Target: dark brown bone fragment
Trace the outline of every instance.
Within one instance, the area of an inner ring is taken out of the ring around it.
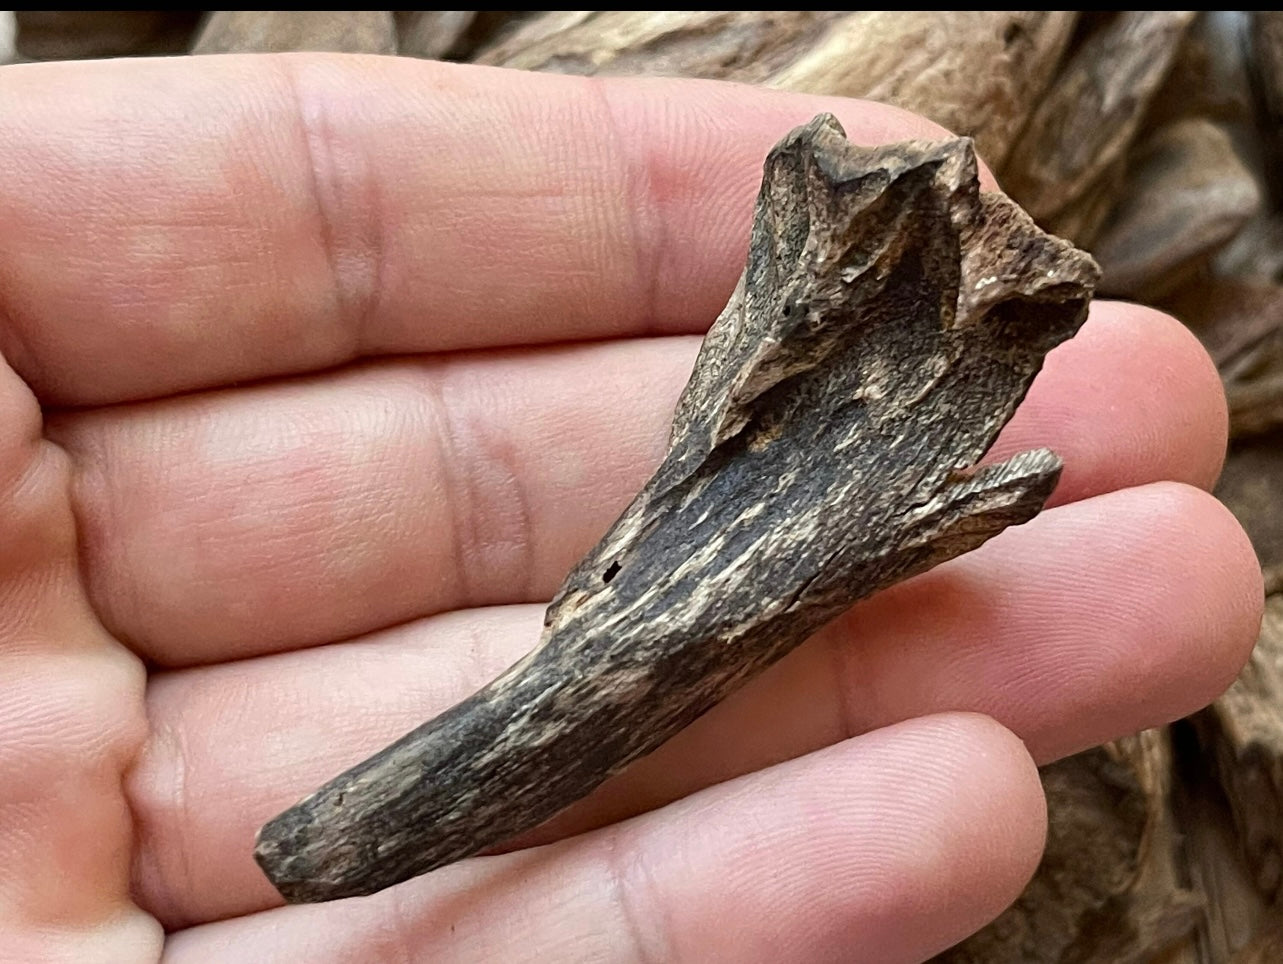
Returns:
[[[1050,450],[1033,451],[972,471],[1024,396],[1046,353],[1076,333],[1099,271],[1089,257],[1041,231],[1005,196],[979,194],[975,156],[968,139],[864,149],[849,144],[836,120],[826,114],[788,135],[767,157],[744,276],[705,341],[677,410],[666,459],[629,508],[569,576],[551,604],[538,648],[487,687],[321,788],[262,828],[255,857],[288,901],[317,901],[370,893],[480,851],[536,825],[582,797],[633,760],[651,751],[860,598],[978,546],[1006,527],[1034,517],[1055,485],[1061,463]]]

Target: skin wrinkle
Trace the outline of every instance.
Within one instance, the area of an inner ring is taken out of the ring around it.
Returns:
[[[339,217],[335,203],[349,192],[339,185],[351,171],[340,173],[334,161],[335,152],[331,143],[336,136],[330,118],[331,107],[323,97],[314,96],[292,58],[278,59],[280,74],[290,95],[298,129],[298,142],[309,191],[316,213],[317,234],[329,266],[335,311],[333,322],[345,335],[346,346],[335,360],[339,365],[359,357],[364,338],[364,331],[375,305],[378,287],[367,282],[365,291],[354,290],[352,276],[378,279],[382,274],[377,253],[362,252],[362,245],[349,242],[344,226],[352,224],[350,217]],[[343,263],[353,250],[366,262],[355,272],[345,268]],[[362,184],[366,189],[353,191],[365,201],[372,191]]]
[[[663,901],[652,898],[645,902],[652,912],[645,914],[639,914],[636,896],[638,889],[637,874],[641,869],[642,856],[635,852],[635,844],[629,841],[626,828],[611,828],[604,832],[600,865],[607,881],[606,891],[610,905],[614,907],[630,946],[632,958],[639,964],[661,964],[678,959],[670,935],[670,921],[662,911]]]
[[[655,187],[655,172],[650,149],[644,145],[635,158],[623,146],[627,141],[620,113],[611,95],[611,87],[602,77],[590,76],[586,80],[601,120],[598,128],[609,132],[612,149],[610,167],[624,172],[621,176],[630,200],[626,206],[639,296],[633,303],[639,306],[635,315],[637,332],[642,337],[663,334],[665,328],[657,317],[661,269],[665,259],[668,240],[665,219]]]
[[[141,894],[172,893],[172,883],[162,887],[144,885],[149,874],[161,882],[176,879],[185,882],[188,890],[196,886],[187,835],[169,832],[137,817],[147,806],[141,801],[146,792],[155,790],[155,780],[140,786],[134,775],[152,763],[146,746],[125,776],[123,785],[125,799],[135,817],[134,825],[136,845],[131,866],[131,878],[135,892]],[[166,806],[155,808],[161,814],[177,814],[182,825],[193,821],[190,796],[188,792],[189,752],[183,734],[183,728],[156,724],[150,720],[150,701],[148,703],[151,733],[147,742],[168,761],[174,772]],[[176,914],[179,905],[166,903],[152,910],[167,921],[167,930],[195,923]],[[147,840],[168,842],[170,847],[148,846]],[[162,853],[174,857],[161,863]]]
[[[423,395],[426,406],[425,421],[430,425],[436,441],[436,452],[445,485],[448,518],[453,558],[457,561],[454,570],[462,605],[476,597],[470,546],[475,544],[477,536],[476,483],[471,472],[466,469],[468,463],[461,459],[462,449],[450,405],[446,402],[439,367],[424,372]]]

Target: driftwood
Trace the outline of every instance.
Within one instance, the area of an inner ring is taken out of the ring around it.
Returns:
[[[394,54],[397,49],[396,29],[392,13],[386,11],[218,11],[211,13],[199,32],[192,47],[192,53],[201,54],[240,52],[330,51]]]
[[[1071,36],[1076,15],[1070,12],[1008,11],[925,12],[881,11],[584,11],[542,13],[479,55],[480,63],[579,74],[655,74],[733,80],[797,91],[869,98],[894,104],[925,115],[958,134],[973,136],[981,156],[993,166],[1002,163],[1051,76]]]
[[[274,885],[290,901],[315,901],[369,893],[472,854],[542,822],[681,729],[858,599],[979,545],[1037,513],[1059,477],[1059,460],[1045,449],[974,468],[1026,392],[1047,351],[1073,335],[1083,320],[1098,270],[1089,257],[1040,231],[1006,196],[979,194],[976,160],[968,140],[856,149],[827,114],[787,136],[768,156],[744,277],[708,336],[676,412],[668,455],[632,505],[569,576],[550,606],[538,648],[485,689],[323,787],[263,827],[255,855]]]
[[[1004,187],[1047,229],[1089,245],[1108,213],[1122,182],[1127,151],[1153,96],[1165,79],[1193,14],[1189,12],[1122,12],[1086,39],[1036,108],[1001,174]]]

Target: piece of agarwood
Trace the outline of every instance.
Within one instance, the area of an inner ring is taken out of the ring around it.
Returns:
[[[1263,569],[1267,570],[1283,567],[1283,429],[1277,428],[1250,437],[1234,440],[1215,490],[1216,496],[1232,511],[1249,536]]]
[[[201,11],[83,11],[17,11],[17,53],[23,58],[38,60],[53,60],[181,53],[187,50],[201,16]]]
[[[1283,285],[1249,278],[1212,276],[1196,278],[1159,301],[1160,306],[1174,314],[1194,331],[1226,378],[1233,379],[1243,377],[1241,370],[1252,365],[1246,358],[1264,338],[1283,328]]]
[[[393,54],[397,48],[395,25],[391,11],[219,11],[210,13],[195,39],[191,52],[197,54],[244,52],[321,51]]]
[[[483,64],[575,74],[641,74],[729,79],[760,84],[817,42],[827,24],[848,14],[838,11],[785,11],[545,11],[520,23],[516,28],[493,44],[478,51],[474,59]]]
[[[1198,336],[1218,366],[1229,404],[1231,435],[1237,439],[1262,433],[1283,425],[1283,284],[1240,277],[1210,277],[1195,279],[1159,303],[1186,323]]]
[[[1276,205],[1283,205],[1283,11],[1255,11],[1249,33],[1249,74],[1259,113],[1259,128],[1265,155],[1265,171],[1272,187]]]
[[[1147,964],[1185,939],[1198,923],[1202,901],[1183,885],[1179,857],[1179,837],[1171,811],[1171,746],[1165,731],[1151,730],[1043,767],[1041,773],[1048,806],[1048,839],[1041,865],[1019,900],[988,927],[936,959],[936,964],[993,964],[998,961],[1038,964]]]
[[[993,165],[1001,164],[1050,79],[1073,31],[1074,12],[1009,11],[584,11],[543,13],[478,56],[480,63],[581,74],[655,74],[735,80],[802,92],[861,97],[892,103],[923,114],[956,133],[974,136],[980,155]]]
[[[1215,774],[1215,761],[1197,737],[1194,725],[1186,719],[1169,727],[1177,753],[1176,778],[1173,783],[1173,808],[1179,829],[1181,858],[1189,887],[1204,898],[1204,914],[1191,938],[1173,960],[1163,956],[1154,964],[1223,964],[1251,943],[1269,917],[1268,906],[1255,887],[1242,852],[1230,808]]]
[[[1248,80],[1244,37],[1250,15],[1244,11],[1206,11],[1198,13],[1185,35],[1164,83],[1154,96],[1144,122],[1145,131],[1152,131],[1183,118],[1200,117],[1233,126],[1252,124],[1253,110]]]
[[[1278,964],[1283,961],[1283,914],[1275,907],[1270,919],[1254,937],[1251,941],[1229,960],[1228,964]]]
[[[958,134],[973,136],[981,156],[995,167],[1002,165],[1051,79],[1072,34],[1076,14],[1064,11],[867,11],[833,23],[814,48],[771,78],[770,86],[801,92],[856,96],[889,103],[920,113]]]
[[[12,62],[16,55],[15,39],[16,27],[15,13],[11,11],[0,11],[0,65]]]
[[[1116,296],[1150,302],[1174,290],[1195,273],[1248,222],[1262,201],[1255,179],[1223,127],[1205,118],[1180,119],[1155,131],[1129,158],[1129,171],[1119,201],[1091,249],[1102,267],[1101,292]]]
[[[1283,595],[1268,596],[1260,634],[1247,666],[1225,694],[1195,718],[1202,738],[1213,754],[1219,779],[1230,806],[1257,889],[1271,904],[1283,895]]]
[[[1098,269],[1087,255],[1041,232],[1005,195],[980,195],[975,154],[968,139],[864,149],[850,144],[835,119],[825,114],[785,137],[768,155],[743,277],[707,336],[675,414],[668,453],[655,474],[598,545],[572,571],[550,605],[537,649],[484,689],[325,786],[262,828],[255,857],[288,901],[316,901],[369,893],[482,850],[539,824],[669,738],[860,598],[978,546],[1003,529],[1035,516],[1056,483],[1060,461],[1047,449],[1024,453],[1002,463],[975,467],[1025,394],[1046,353],[1072,335],[1083,321]]]
[[[1265,210],[1252,219],[1215,259],[1214,268],[1217,275],[1229,277],[1243,277],[1283,283],[1283,217],[1270,210]]]
[[[395,12],[398,47],[398,52],[403,55],[429,59],[440,59],[456,51],[462,39],[477,16],[477,11],[442,11],[405,12]]]
[[[1112,185],[1121,185],[1121,165],[1150,102],[1167,75],[1193,12],[1136,11],[1119,13],[1086,39],[1049,87],[1000,172],[1004,188],[1046,228],[1088,245],[1102,218],[1085,219],[1076,209],[1088,200],[1101,209],[1100,194]]]

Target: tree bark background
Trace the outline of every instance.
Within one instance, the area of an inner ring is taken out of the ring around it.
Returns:
[[[1233,441],[1218,494],[1248,528],[1265,572],[1269,611],[1253,661],[1227,694],[1192,720],[1129,738],[1044,768],[1052,831],[1044,864],[1022,899],[989,928],[939,959],[960,962],[1156,962],[1162,964],[1283,961],[1283,587],[1283,15],[1278,12],[1023,12],[911,13],[820,11],[324,12],[21,12],[0,14],[0,61],[237,50],[327,49],[435,57],[578,74],[660,74],[719,78],[786,89],[874,98],[918,111],[959,133],[972,135],[1006,190],[1045,227],[1090,248],[1104,268],[1103,293],[1147,301],[1176,314],[1201,338],[1220,369],[1230,402]]]

